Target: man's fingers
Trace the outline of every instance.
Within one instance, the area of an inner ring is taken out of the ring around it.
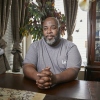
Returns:
[[[37,80],[36,83],[38,83],[43,84],[47,82],[51,82],[51,77],[41,77],[41,79]]]
[[[50,88],[51,84],[50,82],[46,82],[45,84],[41,84],[37,83],[39,84],[35,83],[37,84],[39,88],[43,89],[47,89]]]
[[[49,89],[50,87],[51,86],[45,87],[37,86],[41,89]]]
[[[45,87],[45,89],[49,89],[51,87],[49,86],[47,87]]]
[[[53,84],[51,82],[47,82],[43,84],[45,87],[51,86]]]
[[[50,67],[47,67],[45,68],[41,70],[49,70],[50,72]]]
[[[38,83],[42,84],[46,81],[42,79],[40,79],[35,82]]]
[[[42,71],[42,72],[36,75],[43,77],[46,76],[51,76],[52,74],[52,72],[51,71],[43,70]]]
[[[36,83],[39,88],[42,89],[44,88],[43,83],[40,83],[37,79]]]
[[[37,76],[41,77],[45,77],[46,75],[42,73],[41,74],[37,74]]]
[[[36,84],[40,87],[43,87],[43,84],[38,84],[40,83]]]
[[[44,87],[40,85],[37,86],[41,89],[44,89]]]
[[[50,88],[50,87],[52,83],[51,82],[47,82],[43,84],[44,83],[40,83],[39,81],[36,81],[37,86],[41,89],[46,89]]]
[[[41,73],[48,75],[46,76],[51,76],[51,72],[49,71],[44,71]]]

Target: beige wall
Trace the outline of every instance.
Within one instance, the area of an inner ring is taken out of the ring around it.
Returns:
[[[80,70],[78,76],[78,80],[84,80],[84,71],[85,73],[84,68],[80,68],[82,69]]]

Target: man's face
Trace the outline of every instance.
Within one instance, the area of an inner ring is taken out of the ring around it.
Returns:
[[[60,35],[58,25],[56,21],[52,19],[48,19],[44,22],[43,26],[43,30],[44,38],[47,44],[52,45],[54,44],[60,39]]]

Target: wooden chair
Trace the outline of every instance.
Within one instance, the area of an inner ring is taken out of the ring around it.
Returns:
[[[100,81],[100,66],[86,66],[85,69],[84,80],[91,81]]]

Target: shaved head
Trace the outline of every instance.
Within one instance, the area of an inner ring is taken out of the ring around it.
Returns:
[[[50,17],[46,18],[43,22],[43,27],[45,23],[46,22],[50,20],[53,20],[58,27],[60,26],[59,23],[59,21],[54,17]]]

